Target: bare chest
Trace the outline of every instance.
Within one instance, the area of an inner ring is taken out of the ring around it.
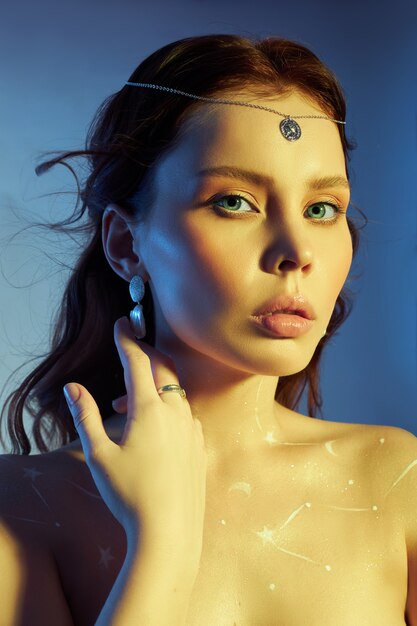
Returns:
[[[350,626],[360,623],[396,626],[404,626],[404,608],[407,586],[407,556],[403,533],[395,515],[383,498],[384,488],[378,489],[359,471],[350,469],[348,464],[319,464],[313,456],[302,462],[292,464],[261,480],[250,471],[236,473],[220,483],[208,479],[203,547],[199,571],[190,602],[187,626],[288,626],[334,624]],[[93,486],[74,480],[66,484],[66,494],[57,510],[60,525],[54,533],[54,548],[65,592],[77,626],[88,626],[94,623],[116,579],[124,560],[126,547],[124,531],[110,513]]]
[[[271,484],[266,491],[253,489],[249,479],[232,483],[224,494],[208,498],[203,549],[199,571],[189,609],[187,626],[291,626],[333,624],[352,626],[360,623],[399,626],[404,624],[404,609],[407,586],[407,554],[403,533],[395,515],[385,505],[382,492],[377,492],[357,477],[345,480],[336,472],[331,475],[322,470],[316,472],[307,464],[303,480],[299,481],[294,472],[294,482],[287,476],[286,485],[280,483],[275,490]]]

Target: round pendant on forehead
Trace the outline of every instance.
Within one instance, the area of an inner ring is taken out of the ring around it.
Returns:
[[[295,120],[290,117],[288,117],[281,121],[280,126],[280,130],[283,137],[289,141],[294,141],[298,140],[301,136],[301,129],[299,125]]]

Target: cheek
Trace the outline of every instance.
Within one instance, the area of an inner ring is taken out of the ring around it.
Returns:
[[[162,310],[167,319],[184,319],[188,316],[207,322],[214,315],[218,315],[227,304],[232,295],[236,296],[242,273],[244,269],[240,258],[236,260],[236,255],[227,246],[215,233],[199,225],[184,224],[171,228],[166,226],[154,227],[146,245],[145,263]]]
[[[328,259],[326,260],[329,288],[332,290],[330,295],[332,299],[336,300],[344,285],[348,276],[352,264],[353,252],[351,236],[347,226],[346,227],[346,232],[343,241],[339,238],[333,247]]]
[[[346,235],[343,250],[341,257],[340,264],[340,270],[342,282],[345,282],[350,270],[352,264],[353,254],[353,248],[351,235],[348,227],[346,224]]]
[[[207,291],[211,311],[218,315],[229,307],[232,301],[238,306],[246,300],[248,294],[247,290],[252,283],[252,276],[258,265],[254,252],[252,260],[249,251],[253,246],[244,241],[238,230],[231,232],[230,224],[222,230],[222,224],[214,225],[212,219],[206,228],[201,224],[189,224],[184,229],[186,236],[186,245],[189,255],[190,267],[189,271],[191,279],[197,292]]]

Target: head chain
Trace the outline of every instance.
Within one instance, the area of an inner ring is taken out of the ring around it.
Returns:
[[[301,129],[298,123],[293,120],[303,118],[325,119],[340,124],[346,124],[346,122],[334,119],[324,115],[293,115],[285,114],[274,109],[260,105],[239,101],[205,97],[199,96],[175,89],[148,83],[139,83],[127,81],[126,85],[156,89],[181,95],[203,101],[211,102],[215,102],[223,104],[232,104],[265,110],[282,116],[284,119],[280,124],[280,130],[285,139],[292,141],[298,140],[301,135]]]

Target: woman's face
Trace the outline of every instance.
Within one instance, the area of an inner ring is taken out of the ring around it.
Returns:
[[[307,366],[330,320],[336,301],[348,274],[352,259],[352,243],[345,214],[340,214],[338,221],[330,222],[337,215],[336,204],[346,211],[349,201],[349,188],[340,184],[317,190],[311,181],[326,177],[340,177],[347,181],[344,155],[336,123],[321,119],[298,119],[303,134],[299,140],[290,142],[281,135],[279,127],[282,118],[270,112],[238,106],[216,104],[208,112],[194,111],[178,146],[158,164],[155,174],[157,197],[148,224],[136,226],[134,248],[148,274],[155,305],[156,345],[174,354],[179,351],[195,351],[229,367],[254,373],[277,376],[294,374]],[[283,293],[302,293],[314,308],[316,318],[310,331],[296,338],[277,339],[261,332],[250,317],[262,304]],[[298,94],[255,102],[294,115],[319,115],[325,113]],[[263,183],[215,175],[203,175],[201,171],[220,166],[252,171],[268,179]],[[229,99],[250,100],[250,93],[231,94]],[[242,199],[224,197],[233,194],[242,195]]]

